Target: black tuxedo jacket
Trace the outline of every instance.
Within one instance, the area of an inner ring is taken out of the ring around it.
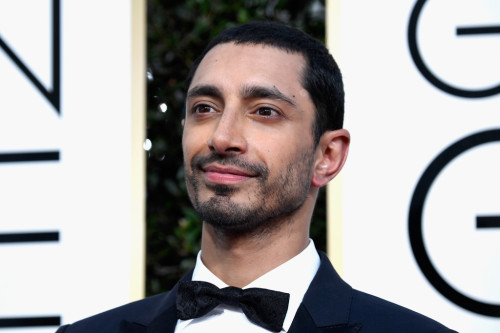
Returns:
[[[454,332],[435,321],[417,313],[381,299],[353,289],[339,277],[324,253],[320,253],[321,265],[316,275],[307,291],[288,332],[293,333],[358,333],[449,333]],[[60,327],[56,333],[173,333],[177,322],[175,305],[177,290],[177,284],[171,291],[134,302],[77,322],[73,324]],[[192,271],[182,279],[191,279]]]

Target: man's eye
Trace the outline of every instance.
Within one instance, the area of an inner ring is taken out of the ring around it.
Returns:
[[[198,105],[193,108],[193,112],[196,113],[206,113],[215,112],[215,111],[211,106],[202,104],[203,105]]]
[[[278,115],[278,112],[271,108],[267,107],[260,107],[256,112],[256,114],[260,116],[264,116],[269,117]]]

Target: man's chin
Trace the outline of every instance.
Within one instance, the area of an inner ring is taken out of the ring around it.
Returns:
[[[207,189],[211,192],[216,196],[228,197],[236,192],[238,189],[237,187],[233,185],[215,184],[207,184]]]
[[[255,208],[248,206],[248,202],[241,204],[228,195],[212,195],[209,200],[197,202],[194,206],[199,216],[202,220],[218,229],[235,231],[251,229],[255,223],[252,218],[256,211]]]

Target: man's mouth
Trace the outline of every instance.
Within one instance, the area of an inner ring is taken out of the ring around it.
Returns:
[[[203,171],[207,181],[211,183],[229,185],[236,184],[250,179],[256,176],[256,175],[252,173],[235,167],[218,165],[214,164],[210,164],[202,167],[202,171]]]

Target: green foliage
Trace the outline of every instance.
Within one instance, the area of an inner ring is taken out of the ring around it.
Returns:
[[[200,247],[201,222],[188,200],[184,181],[182,152],[181,145],[184,96],[184,81],[193,62],[203,49],[207,42],[225,28],[249,21],[264,20],[279,21],[299,28],[324,41],[324,1],[262,0],[228,1],[224,0],[171,0],[167,1],[149,0],[147,33],[148,47],[147,137],[152,143],[152,147],[148,153],[147,168],[147,251],[146,292],[149,296],[171,288],[179,278],[193,266]],[[326,222],[324,191],[321,191],[311,227],[311,235],[319,249],[325,249]],[[168,107],[164,113],[160,107],[163,103]]]

